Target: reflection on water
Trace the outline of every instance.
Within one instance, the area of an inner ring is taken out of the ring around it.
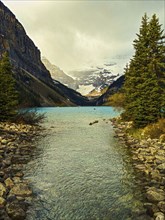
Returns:
[[[27,165],[26,172],[26,177],[31,180],[33,189],[36,196],[28,214],[27,220],[59,220],[85,220],[104,219],[121,220],[132,219],[132,212],[138,208],[140,204],[139,199],[139,192],[136,186],[127,150],[114,138],[114,132],[109,119],[119,114],[109,107],[77,107],[73,108],[43,108],[38,111],[45,111],[47,116],[44,126],[46,127],[46,135],[37,143],[38,147],[38,152],[35,158]],[[89,123],[96,120],[100,121],[90,126]]]

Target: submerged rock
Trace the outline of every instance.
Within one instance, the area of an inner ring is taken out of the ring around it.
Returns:
[[[26,215],[26,213],[24,209],[23,209],[19,203],[15,202],[12,202],[6,205],[6,209],[7,213],[12,220],[21,220],[25,219]]]
[[[89,123],[89,125],[92,125],[99,122],[100,121],[96,120],[93,122]]]

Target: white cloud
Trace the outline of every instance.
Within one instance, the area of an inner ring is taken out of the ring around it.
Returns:
[[[150,16],[155,12],[160,19],[160,23],[164,23],[164,1],[153,1],[149,0],[139,1],[131,1],[127,0],[117,1],[93,1],[45,1],[17,1],[13,0],[11,1],[3,0],[6,6],[10,8],[25,28],[30,37],[39,48],[44,56],[45,56],[53,63],[57,65],[66,72],[73,69],[99,62],[103,62],[104,58],[110,60],[115,57],[122,56],[131,57],[133,51],[132,44],[139,30],[141,19],[145,12]]]

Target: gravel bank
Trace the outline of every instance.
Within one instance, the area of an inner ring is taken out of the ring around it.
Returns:
[[[123,122],[119,123],[116,119],[112,119],[112,123],[115,129],[116,136],[125,146],[129,148],[133,166],[137,175],[137,183],[140,184],[144,198],[144,205],[147,214],[150,219],[159,220],[165,220],[165,143],[159,139],[155,139],[139,140],[134,138],[126,133],[126,129],[130,127],[130,122],[125,123]]]
[[[30,160],[34,153],[35,145],[35,140],[39,135],[39,131],[41,131],[41,127],[37,126],[9,123],[0,123],[0,220],[22,220],[26,218],[26,212],[31,201],[32,197],[32,192],[29,186],[29,182],[22,177],[24,176],[23,169],[24,165]]]

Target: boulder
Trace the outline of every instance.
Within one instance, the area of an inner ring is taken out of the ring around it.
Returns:
[[[162,212],[158,212],[154,214],[155,218],[155,220],[165,220],[165,217],[163,213]]]
[[[6,174],[5,173],[4,171],[0,171],[0,177],[2,177]]]
[[[14,184],[12,180],[10,180],[12,179],[8,177],[5,181],[5,183],[6,187],[11,188],[15,185]]]
[[[158,204],[158,208],[159,208],[161,212],[165,213],[165,201],[160,201]]]
[[[151,178],[155,180],[160,180],[161,178],[161,176],[159,171],[155,169],[156,170],[152,170],[150,173]]]
[[[9,142],[5,139],[2,139],[1,142],[1,144],[5,145],[6,144]]]
[[[1,182],[0,185],[0,197],[2,197],[6,192],[6,188],[5,187]]]
[[[4,198],[2,197],[0,197],[0,208],[4,206],[6,202]]]
[[[19,130],[17,129],[16,124],[15,126],[14,124],[10,126],[10,130],[15,130],[13,131],[17,130],[15,131]]]
[[[161,143],[165,142],[165,134],[160,135],[160,139],[159,137],[160,142],[163,142]]]
[[[17,183],[21,183],[21,181],[20,177],[13,177],[13,180],[15,184]]]
[[[32,192],[29,188],[27,184],[23,183],[18,183],[15,185],[14,186],[10,191],[10,194],[13,194],[17,196],[26,197],[32,195]]]
[[[154,213],[159,211],[159,210],[155,204],[149,203],[144,203],[144,206],[147,210],[147,214],[150,214],[148,215],[153,216]]]
[[[149,187],[146,193],[146,195],[147,199],[151,202],[157,202],[165,200],[165,192],[164,191],[160,189],[156,189],[155,187]]]
[[[161,163],[163,164],[159,164],[157,167],[157,169],[159,169],[161,173],[165,173],[165,163]]]
[[[165,157],[162,155],[157,155],[159,154],[155,155],[156,160],[157,164],[160,164],[165,163]]]

